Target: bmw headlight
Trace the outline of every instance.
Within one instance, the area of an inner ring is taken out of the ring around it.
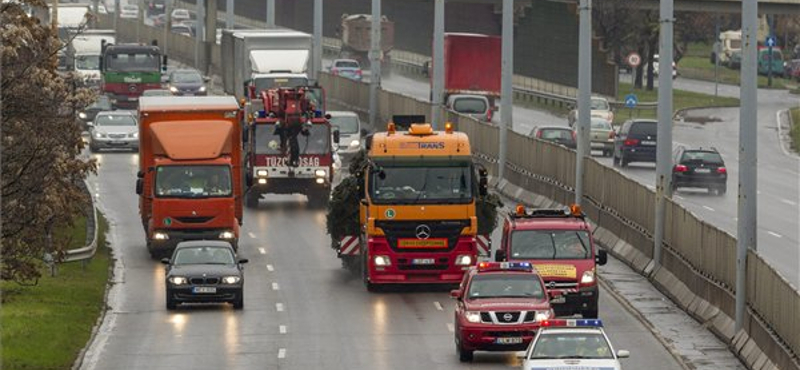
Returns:
[[[169,282],[175,285],[183,285],[187,283],[188,283],[188,279],[184,277],[174,276],[169,278]]]
[[[360,142],[357,138],[356,140],[352,140],[350,143],[350,147],[356,147],[360,146]]]
[[[179,91],[177,87],[173,86],[172,86],[168,89],[173,93],[177,93]]]
[[[80,112],[78,116],[79,116],[79,118],[84,120],[88,117],[86,113],[84,112]]]
[[[325,170],[316,170],[315,172],[315,176],[318,177],[322,178],[326,177],[327,173],[327,171]]]
[[[581,279],[581,283],[584,284],[590,284],[595,282],[595,271],[593,270],[589,270],[584,272]]]
[[[476,311],[466,311],[464,316],[467,321],[473,323],[479,323],[481,322],[480,313]]]
[[[226,276],[222,278],[222,282],[226,284],[235,284],[237,283],[242,279],[238,276]]]
[[[222,239],[228,240],[233,239],[235,238],[235,234],[231,231],[228,230],[224,231],[219,234],[219,238]]]

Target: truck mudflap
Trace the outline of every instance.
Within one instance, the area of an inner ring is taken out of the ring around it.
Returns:
[[[478,255],[482,257],[490,257],[491,253],[492,246],[491,235],[476,235],[476,247]]]
[[[339,242],[339,246],[338,253],[339,256],[353,256],[360,255],[359,236],[343,236]]]

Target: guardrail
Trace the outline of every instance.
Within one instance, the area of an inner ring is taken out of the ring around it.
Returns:
[[[91,238],[84,247],[69,250],[65,251],[64,255],[61,261],[62,263],[84,261],[91,259],[95,254],[97,250],[99,226],[98,222],[97,209],[95,204],[94,197],[89,187],[88,183],[84,182],[86,189],[91,201],[91,217],[87,217],[87,239]]]

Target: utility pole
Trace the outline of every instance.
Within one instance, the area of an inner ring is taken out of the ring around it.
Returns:
[[[720,18],[719,14],[716,14],[715,19],[715,34],[714,53],[715,57],[714,59],[715,65],[715,69],[714,73],[715,77],[715,93],[714,95],[716,99],[718,96],[718,89],[719,81],[718,74],[720,62],[720,56],[722,52],[722,47],[720,37]]]
[[[267,7],[266,24],[267,28],[274,28],[275,26],[275,0],[267,0]]]
[[[56,35],[58,35],[58,18],[59,0],[53,0],[53,7],[50,13],[51,28]]]
[[[432,109],[431,116],[431,120],[434,130],[444,128],[442,113],[445,74],[444,67],[444,44],[445,22],[445,0],[434,0],[434,21],[433,44],[433,73],[431,101]]]
[[[136,33],[136,42],[140,42],[140,29],[143,22],[142,0],[135,0],[135,4],[137,7]]]
[[[120,0],[114,0],[114,10],[113,23],[113,27],[115,31],[115,33],[118,33],[118,28],[117,30],[118,25],[118,21],[121,8],[120,4]]]
[[[575,203],[581,206],[584,192],[584,175],[586,158],[590,156],[591,152],[590,144],[591,112],[590,108],[592,87],[592,50],[591,43],[592,25],[591,0],[580,0],[579,9],[580,16],[579,23],[579,50],[578,73],[578,132],[576,164]]]
[[[653,259],[655,266],[661,266],[665,221],[666,197],[672,197],[671,180],[672,154],[673,96],[672,63],[674,59],[673,52],[674,0],[661,0],[659,13],[660,23],[659,68],[657,120],[658,118],[657,131],[656,184],[656,192],[654,246],[654,255]]]
[[[507,159],[507,131],[512,128],[513,116],[513,60],[514,0],[503,0],[502,7],[502,38],[501,51],[502,55],[501,60],[501,97],[500,101],[501,121],[499,135],[499,149],[498,180],[502,180],[504,176],[505,167]]]
[[[202,37],[203,33],[202,31],[204,19],[204,12],[205,0],[196,0],[196,7],[195,11],[196,15],[195,26],[196,31],[195,36],[194,64],[195,69],[199,70],[201,69],[200,52],[202,45]]]
[[[370,95],[369,116],[370,124],[374,129],[378,129],[378,93],[381,83],[381,41],[381,21],[382,17],[381,4],[382,0],[372,0],[371,9],[371,33],[370,37],[371,45],[369,56],[371,74],[370,81]]]
[[[166,0],[165,3],[165,21],[163,25],[164,26],[163,35],[164,40],[163,45],[163,55],[168,55],[169,38],[169,34],[171,29],[171,16],[172,2],[175,0]]]
[[[97,16],[99,13],[99,0],[93,0],[92,3],[92,7],[94,16],[92,24],[93,24],[93,28],[98,28],[98,20]]]
[[[313,55],[312,64],[313,64],[310,76],[310,79],[315,82],[319,80],[319,74],[322,69],[322,51],[323,29],[323,0],[314,0],[313,21]]]
[[[203,69],[201,69],[206,76],[210,76],[212,72],[211,64],[213,46],[216,44],[216,26],[217,22],[218,0],[206,0],[206,7],[204,7],[204,19],[205,19],[203,31],[204,35],[204,44],[202,62]]]
[[[226,3],[226,28],[229,29],[234,29],[235,27],[235,21],[234,4],[234,0],[227,0]]]
[[[757,143],[757,55],[758,0],[742,0],[742,61],[740,73],[740,112],[739,143],[738,214],[737,235],[735,306],[735,332],[739,332],[743,327],[746,304],[746,285],[747,257],[748,249],[757,250]]]

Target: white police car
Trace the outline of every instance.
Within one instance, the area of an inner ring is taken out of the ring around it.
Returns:
[[[522,357],[524,370],[567,370],[571,369],[590,370],[621,370],[619,359],[629,357],[629,352],[625,350],[615,352],[603,329],[601,320],[595,319],[555,319],[542,322],[541,327],[536,336]]]

